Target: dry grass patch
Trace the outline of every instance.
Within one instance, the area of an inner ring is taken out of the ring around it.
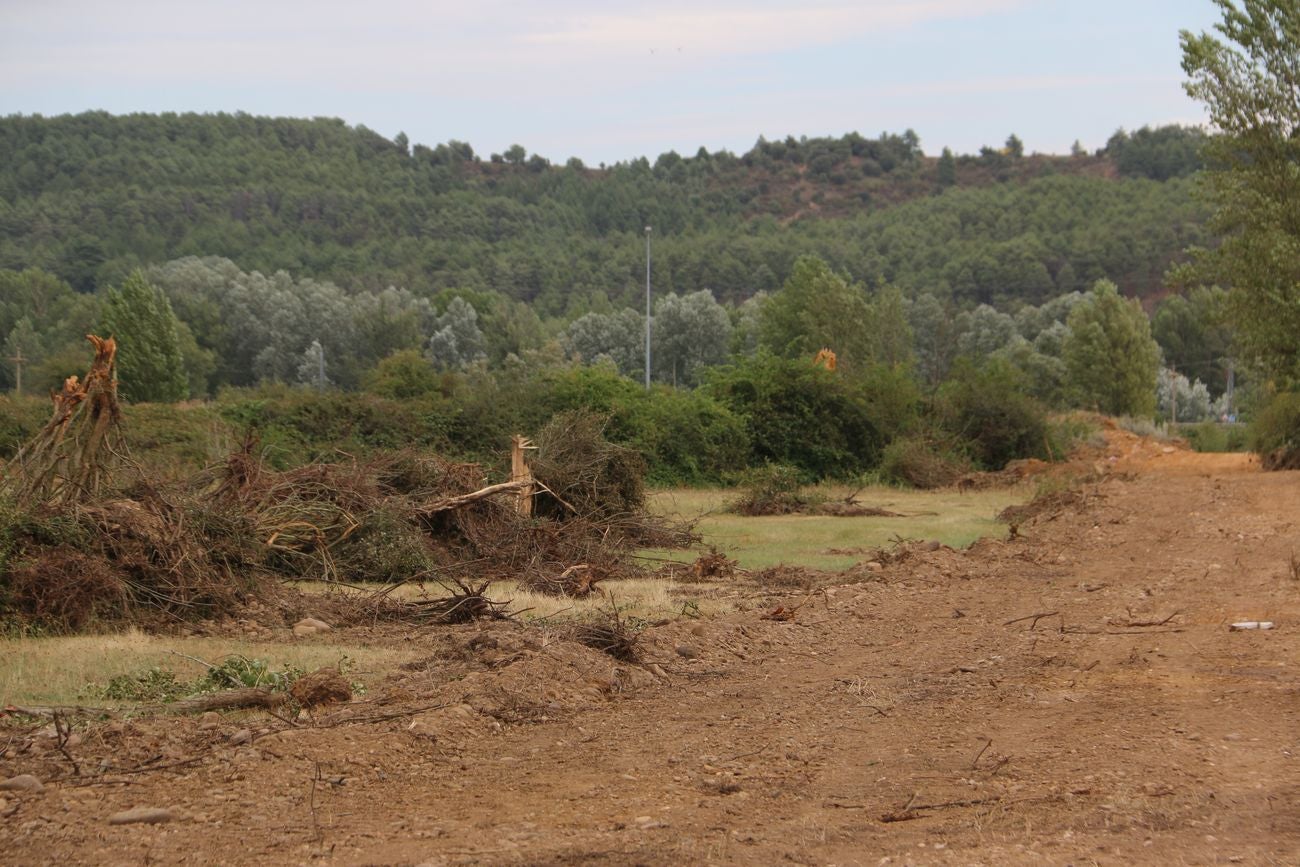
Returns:
[[[200,677],[206,668],[188,656],[218,664],[225,656],[236,655],[266,660],[272,667],[290,666],[309,671],[322,666],[337,665],[345,655],[351,665],[350,678],[370,683],[415,655],[406,649],[359,646],[345,643],[247,641],[225,638],[153,636],[136,631],[115,634],[7,639],[0,642],[0,704],[85,704],[102,707],[120,704],[105,700],[99,691],[115,676],[143,672],[155,667],[172,670],[181,681]]]
[[[587,619],[609,611],[611,596],[622,615],[651,621],[682,614],[684,609],[693,614],[710,615],[734,610],[734,605],[725,586],[684,582],[668,578],[615,579],[601,583],[597,591],[586,596],[574,598],[536,592],[515,581],[495,581],[487,589],[484,594],[493,601],[510,602],[504,611],[524,622],[557,619]],[[431,582],[409,583],[390,588],[379,585],[372,587],[349,587],[309,582],[296,582],[292,585],[305,592],[336,592],[361,596],[385,592],[390,598],[414,600],[444,596],[449,592],[437,583]],[[693,554],[683,558],[691,561]]]

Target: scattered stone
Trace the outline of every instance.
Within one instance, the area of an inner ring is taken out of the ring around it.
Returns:
[[[708,791],[723,795],[733,794],[741,791],[742,786],[732,778],[716,777],[706,777],[701,782],[703,788]]]
[[[307,617],[295,623],[292,630],[295,637],[306,637],[330,630],[331,626],[325,622],[315,618]]]
[[[110,825],[145,824],[159,824],[173,821],[176,817],[172,810],[164,808],[139,807],[113,814],[108,821]]]
[[[0,781],[0,791],[18,791],[34,793],[41,793],[44,789],[44,784],[36,777],[29,774],[23,774]]]
[[[698,651],[687,645],[680,645],[675,648],[675,652],[680,656],[686,659],[693,659],[698,657]]]
[[[349,683],[335,667],[323,667],[301,677],[290,687],[290,694],[300,705],[307,707],[329,703],[351,701],[352,691]]]
[[[252,731],[246,728],[235,732],[229,737],[228,742],[232,745],[238,746],[248,743],[252,740]]]

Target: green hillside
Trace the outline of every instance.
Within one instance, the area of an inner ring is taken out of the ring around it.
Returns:
[[[1036,300],[1107,276],[1132,295],[1158,292],[1161,272],[1187,243],[1201,240],[1202,211],[1192,202],[1187,175],[1196,168],[1200,133],[1174,128],[1117,135],[1102,153],[1055,157],[1021,154],[1017,139],[975,155],[926,157],[915,134],[759,142],[747,153],[666,154],[605,167],[552,163],[517,146],[503,155],[482,156],[458,141],[429,148],[328,119],[305,120],[234,115],[85,115],[57,117],[13,116],[0,121],[0,267],[17,270],[35,266],[59,275],[82,293],[122,279],[131,268],[193,255],[226,257],[245,269],[328,280],[353,291],[397,285],[426,296],[441,289],[490,290],[530,303],[542,315],[574,315],[589,308],[593,294],[621,304],[634,298],[643,278],[643,225],[654,226],[657,288],[682,293],[708,288],[723,302],[778,288],[798,255],[811,252],[870,286],[884,281],[964,302],[1017,298]]]

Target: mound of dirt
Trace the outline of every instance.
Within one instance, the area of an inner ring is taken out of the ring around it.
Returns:
[[[1019,525],[1041,516],[1054,517],[1068,510],[1077,509],[1087,502],[1088,497],[1083,490],[1075,488],[1042,492],[1025,504],[1009,506],[1001,511],[997,516],[999,520],[1012,525]]]

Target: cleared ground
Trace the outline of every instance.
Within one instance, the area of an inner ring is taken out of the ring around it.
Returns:
[[[1300,860],[1300,651],[1292,635],[1300,616],[1300,475],[1259,473],[1243,456],[1199,456],[1116,435],[1092,468],[1103,480],[1019,525],[1016,538],[982,541],[968,551],[916,550],[877,571],[858,569],[816,594],[750,587],[731,613],[712,618],[674,617],[641,633],[641,664],[620,663],[566,641],[558,630],[502,624],[417,630],[381,626],[353,632],[348,641],[405,649],[413,658],[357,702],[289,723],[259,716],[85,724],[71,752],[81,775],[45,732],[12,728],[0,762],[0,777],[27,771],[49,782],[43,794],[3,794],[0,861],[90,863],[587,864],[780,863],[821,864],[1290,864]],[[139,806],[169,808],[175,820],[161,825],[108,825],[110,814]],[[1230,623],[1273,620],[1270,631],[1230,631]],[[776,606],[796,609],[792,620],[770,619]]]

